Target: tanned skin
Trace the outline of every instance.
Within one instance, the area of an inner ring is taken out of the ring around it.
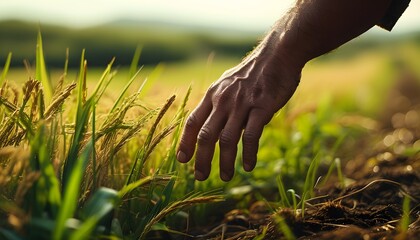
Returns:
[[[391,0],[302,0],[296,2],[295,6],[283,16],[250,55],[245,58],[239,65],[226,71],[219,79],[212,84],[201,101],[188,117],[183,132],[177,154],[178,162],[185,163],[190,161],[195,153],[195,179],[202,181],[207,179],[210,173],[212,160],[216,142],[220,147],[220,178],[224,181],[229,181],[233,177],[238,141],[242,138],[243,149],[242,156],[244,170],[252,171],[256,165],[259,139],[263,131],[264,126],[270,121],[274,114],[284,106],[294,93],[299,83],[302,69],[307,62],[338,47],[363,33],[377,24],[385,14],[390,4]]]

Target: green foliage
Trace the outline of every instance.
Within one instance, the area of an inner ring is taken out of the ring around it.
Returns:
[[[403,213],[398,226],[399,234],[401,235],[406,237],[410,222],[410,198],[408,195],[404,195],[403,203],[402,207]]]
[[[124,238],[145,239],[151,230],[163,230],[176,234],[180,233],[165,224],[166,218],[181,210],[198,204],[222,201],[222,197],[216,192],[205,193],[178,191],[174,193],[175,186],[184,184],[178,182],[175,161],[175,149],[180,130],[180,124],[186,116],[185,106],[191,90],[189,90],[171,121],[167,124],[165,116],[175,101],[175,96],[170,97],[161,109],[151,109],[140,102],[139,96],[146,82],[132,95],[128,94],[129,88],[139,74],[138,64],[139,50],[134,55],[132,66],[133,74],[113,105],[105,115],[98,115],[97,110],[106,89],[115,74],[112,70],[113,60],[107,65],[92,92],[88,94],[86,51],[82,51],[77,82],[63,87],[64,78],[67,73],[67,63],[65,64],[63,76],[53,91],[46,89],[45,85],[51,86],[43,57],[42,40],[39,33],[37,48],[37,61],[36,80],[29,80],[24,85],[22,98],[13,97],[14,90],[5,82],[0,92],[0,119],[1,123],[0,132],[1,145],[0,151],[5,151],[7,155],[0,155],[1,162],[8,163],[6,168],[0,167],[0,176],[11,176],[10,178],[0,179],[0,185],[10,192],[2,192],[0,203],[0,215],[9,215],[9,220],[0,223],[0,238],[5,239],[80,239],[101,238],[120,239]],[[160,159],[154,156],[159,149],[158,145],[166,140],[175,130],[170,149],[166,151],[166,158]],[[5,79],[9,66],[11,55],[9,53],[8,62],[3,70],[2,79]],[[135,145],[138,150],[135,154],[130,154],[131,145]],[[132,110],[136,112],[134,119],[127,117]],[[155,77],[160,72],[159,68],[154,72]],[[125,158],[124,162],[118,162],[118,158]],[[71,93],[77,87],[76,95]],[[154,161],[147,162],[153,156]],[[119,176],[126,176],[125,181]],[[49,92],[49,96],[43,92]]]
[[[58,239],[63,239],[65,228],[66,221],[73,216],[78,204],[80,191],[80,185],[82,180],[83,174],[87,165],[88,160],[92,150],[92,145],[93,144],[89,143],[78,158],[70,170],[70,174],[68,178],[63,180],[63,202],[56,220],[55,228],[53,234],[53,239],[60,240]],[[64,185],[64,180],[66,181],[66,185]]]
[[[280,202],[282,207],[291,207],[290,203],[288,199],[285,187],[280,175],[277,177],[278,189],[278,190],[280,194]]]
[[[47,102],[50,102],[53,94],[52,89],[51,83],[47,73],[46,65],[45,63],[43,46],[41,33],[39,30],[37,38],[36,55],[36,71],[35,78],[41,82],[44,88],[45,98]]]
[[[33,187],[27,194],[24,205],[27,210],[31,211],[34,217],[41,217],[46,212],[52,216],[57,216],[61,203],[61,199],[59,182],[56,176],[51,160],[53,156],[51,155],[52,151],[53,137],[47,132],[47,128],[43,123],[39,127],[37,132],[31,141],[31,153],[29,159],[29,165],[32,171],[40,172],[40,175]]]
[[[3,68],[2,73],[0,76],[0,86],[2,86],[4,81],[5,81],[10,65],[10,63],[12,58],[12,54],[10,51],[7,56],[5,64]]]
[[[275,220],[278,225],[278,229],[279,227],[280,232],[282,232],[285,238],[285,239],[290,240],[295,240],[296,238],[293,233],[293,232],[287,224],[283,217],[279,215],[277,215],[275,219]]]

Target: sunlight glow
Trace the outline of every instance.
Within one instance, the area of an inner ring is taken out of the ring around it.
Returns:
[[[17,0],[9,1],[1,0],[0,5],[0,20],[9,19],[16,19],[58,24],[74,27],[83,27],[101,24],[117,20],[160,21],[200,26],[225,27],[235,28],[241,30],[266,30],[285,12],[294,4],[294,0],[262,0],[258,1],[252,0],[180,0],[176,1],[166,0],[123,0],[119,1],[103,0],[41,0],[37,1],[25,0]],[[395,32],[405,32],[419,29],[420,25],[420,1],[412,1],[409,7],[397,24]]]

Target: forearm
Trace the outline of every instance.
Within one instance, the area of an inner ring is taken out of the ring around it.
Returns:
[[[330,51],[358,36],[372,27],[379,22],[389,8],[391,0],[299,0],[296,5],[275,24],[272,30],[261,43],[260,47],[256,49],[257,53],[269,52],[284,63],[286,58],[289,63],[303,67],[306,62]]]

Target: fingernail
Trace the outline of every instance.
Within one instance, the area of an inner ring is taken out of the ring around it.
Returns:
[[[195,179],[199,181],[204,181],[206,178],[204,174],[200,171],[199,170],[195,170]]]
[[[188,162],[187,161],[186,154],[184,152],[180,151],[178,151],[177,156],[177,160],[182,163]]]
[[[231,176],[227,173],[226,172],[222,172],[220,173],[220,177],[223,181],[227,182],[231,180]]]
[[[245,171],[249,172],[252,171],[254,167],[248,163],[244,163],[244,167],[243,165]]]

